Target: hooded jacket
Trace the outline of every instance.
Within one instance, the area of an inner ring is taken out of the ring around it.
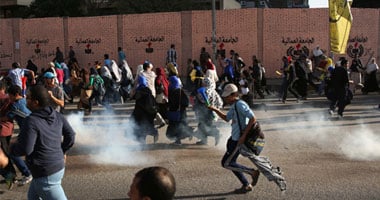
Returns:
[[[17,156],[26,156],[26,162],[34,178],[44,177],[56,173],[64,168],[64,153],[73,146],[75,138],[75,132],[63,115],[54,110],[52,107],[47,107],[34,111],[25,119],[24,124],[20,131],[18,138],[18,142],[11,147],[11,154]]]

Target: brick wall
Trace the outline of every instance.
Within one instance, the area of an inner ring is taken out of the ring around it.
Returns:
[[[126,53],[128,62],[133,69],[139,64],[148,59],[156,66],[164,66],[166,53],[172,43],[176,45],[178,56],[179,71],[184,77],[187,58],[199,59],[200,47],[205,47],[208,52],[212,53],[211,37],[212,33],[212,22],[211,11],[186,11],[167,13],[145,14],[75,18],[7,19],[0,19],[0,57],[3,67],[9,68],[12,62],[16,61],[25,66],[27,59],[32,59],[40,68],[44,67],[55,57],[55,48],[60,47],[67,57],[69,46],[73,46],[82,67],[97,60],[103,62],[103,54],[108,53],[112,59],[117,60],[117,47],[121,45]],[[216,34],[218,42],[217,49],[221,49],[221,42],[228,58],[231,48],[239,54],[249,66],[252,62],[252,55],[257,55],[262,61],[269,77],[276,77],[275,72],[281,65],[281,57],[287,54],[292,54],[310,52],[318,45],[328,52],[329,42],[328,9],[239,9],[217,11]],[[348,46],[348,55],[355,50],[360,52],[365,63],[371,55],[376,57],[379,63],[380,37],[380,9],[352,9],[354,19]],[[154,51],[150,53],[145,52],[149,45]],[[218,68],[219,73],[222,68]]]
[[[37,65],[39,69],[48,67],[47,63],[54,59],[55,55],[56,47],[60,47],[63,52],[64,48],[64,42],[65,40],[64,35],[63,18],[43,18],[39,19],[20,20],[19,24],[20,24],[19,40],[13,40],[20,42],[20,60],[15,58],[15,61],[20,62],[22,66],[26,65],[28,59],[32,59]]]
[[[15,52],[13,38],[13,24],[12,24],[14,20],[10,19],[3,19],[1,20],[0,21],[0,61],[2,64],[3,68],[13,62],[15,56]]]

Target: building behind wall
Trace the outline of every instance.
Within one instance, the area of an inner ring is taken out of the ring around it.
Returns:
[[[1,0],[0,3],[0,18],[8,18],[13,17],[13,14],[16,10],[20,8],[24,8],[30,5],[33,0]]]
[[[239,0],[240,4],[241,4],[242,8],[309,8],[309,5],[308,0]]]

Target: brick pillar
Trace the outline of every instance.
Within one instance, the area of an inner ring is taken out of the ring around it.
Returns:
[[[264,32],[263,34],[264,26],[263,22],[264,20],[264,9],[257,9],[257,44],[257,50],[258,54],[257,57],[263,62],[265,61],[261,60],[264,58],[263,52],[264,48]]]
[[[20,38],[21,40],[20,33],[20,23],[21,19],[19,18],[15,19],[12,19],[12,25],[13,31],[12,29],[13,53],[13,59],[12,63],[15,62],[20,62],[21,64],[21,50],[19,49],[23,48],[21,46]]]
[[[122,47],[124,50],[123,40],[124,42],[123,33],[123,15],[118,15],[117,18],[117,43],[118,47]]]
[[[60,50],[64,53],[64,56],[68,56],[69,46],[73,44],[69,44],[68,36],[69,34],[69,30],[68,23],[69,17],[63,17],[62,19],[63,33],[64,37],[63,42],[64,40],[64,45],[63,49]]]
[[[187,67],[186,62],[188,58],[192,58],[193,54],[193,50],[192,39],[193,41],[192,35],[193,31],[192,30],[192,12],[190,11],[184,11],[182,12],[181,13],[181,47],[182,45],[181,52],[181,60],[176,62],[180,63],[180,67],[179,72],[180,70],[180,74],[184,79],[187,75]]]

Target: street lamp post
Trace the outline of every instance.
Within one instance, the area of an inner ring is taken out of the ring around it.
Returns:
[[[213,63],[216,63],[216,52],[217,54],[216,47],[216,5],[215,0],[211,0],[212,2],[212,48],[213,54],[212,54],[213,56],[212,57]]]

